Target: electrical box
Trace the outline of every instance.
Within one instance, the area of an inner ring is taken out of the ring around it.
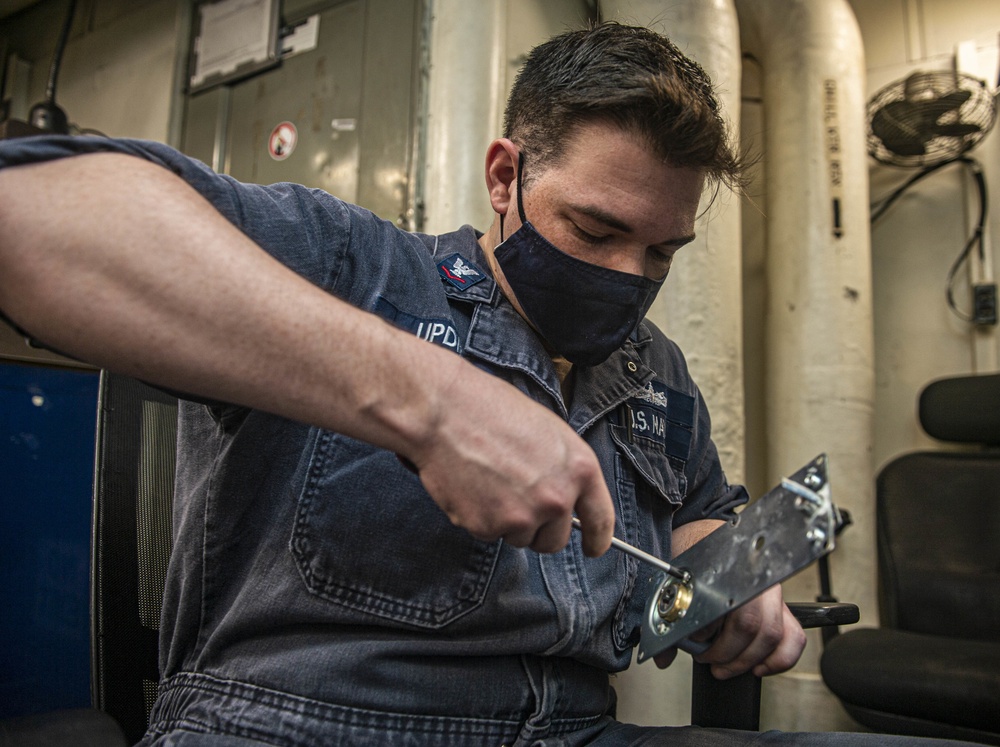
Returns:
[[[974,323],[981,325],[997,325],[997,286],[994,282],[989,284],[981,284],[973,286],[974,296]]]

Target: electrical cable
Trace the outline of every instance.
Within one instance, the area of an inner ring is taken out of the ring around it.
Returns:
[[[58,105],[55,100],[58,77],[61,63],[75,14],[76,0],[69,0],[67,13],[53,57],[49,72],[44,101],[34,105],[29,113],[29,120],[30,124],[45,132],[60,134],[69,134],[69,124],[67,115]]]
[[[92,128],[80,128],[78,125],[71,123],[70,128],[73,134],[78,135],[91,135],[106,138],[110,138],[107,134],[99,130]]]
[[[910,178],[888,196],[870,206],[871,212],[871,222],[875,222],[879,218],[911,187],[919,181],[942,168],[955,163],[969,160],[964,156],[959,156],[924,168],[918,173]]]
[[[973,158],[962,155],[925,168],[910,178],[886,197],[871,205],[871,222],[873,223],[885,213],[905,192],[922,179],[946,166],[956,163],[964,165],[971,173],[976,183],[980,206],[979,213],[975,228],[950,268],[946,280],[946,300],[951,311],[962,320],[973,323],[975,317],[971,314],[967,314],[959,309],[954,298],[953,289],[955,278],[960,267],[965,262],[973,248],[978,245],[978,255],[981,260],[985,258],[983,241],[988,205],[985,178],[980,164]]]
[[[57,82],[62,59],[71,29],[73,20],[75,15],[75,9],[77,0],[69,0],[67,13],[56,48],[50,68],[45,95],[47,101],[51,103],[55,102]]]
[[[985,259],[983,239],[988,205],[985,179],[980,165],[975,159],[964,159],[975,180],[980,202],[980,209],[976,225],[971,235],[950,269],[947,277],[946,296],[949,307],[957,316],[965,321],[972,322],[976,319],[973,314],[965,314],[956,305],[952,292],[955,278],[959,268],[968,257],[973,247],[978,244],[978,256],[981,261]]]

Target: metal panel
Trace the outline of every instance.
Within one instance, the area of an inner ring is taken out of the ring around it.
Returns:
[[[410,198],[409,172],[413,149],[417,43],[422,3],[418,0],[351,0],[309,6],[310,11],[319,15],[319,31],[316,49],[286,57],[280,67],[236,84],[188,97],[182,148],[185,152],[242,181],[264,184],[290,181],[321,189],[368,208],[387,219],[398,221],[406,212]],[[285,121],[294,124],[298,137],[292,153],[283,159],[274,158],[267,147],[273,130]],[[302,15],[286,18],[290,23],[301,19]]]
[[[185,153],[215,168],[214,155],[216,133],[216,121],[219,111],[220,101],[229,91],[224,87],[220,87],[187,98],[186,104],[185,121],[180,149]]]
[[[226,166],[226,172],[243,181],[266,184],[282,181],[292,181],[321,188],[352,202],[357,200],[358,143],[357,125],[360,113],[362,70],[364,11],[363,3],[359,0],[320,14],[319,45],[316,50],[285,59],[280,68],[232,87]],[[298,130],[298,143],[289,157],[278,162],[268,154],[268,140],[274,128],[287,120]]]

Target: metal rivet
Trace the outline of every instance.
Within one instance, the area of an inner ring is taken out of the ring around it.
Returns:
[[[810,471],[805,477],[803,481],[806,486],[815,490],[823,485],[823,478],[815,472]]]
[[[629,370],[629,371],[634,372],[633,373],[637,371],[637,365],[632,361],[628,361],[627,366]]]

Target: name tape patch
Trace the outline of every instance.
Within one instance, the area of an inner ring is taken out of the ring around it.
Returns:
[[[424,318],[402,311],[383,297],[379,297],[375,307],[375,313],[398,327],[415,335],[419,338],[449,349],[461,354],[461,346],[459,337],[456,327],[450,319],[440,318]]]
[[[472,263],[456,252],[437,264],[439,273],[443,280],[460,290],[466,290],[482,280],[487,276]]]
[[[647,384],[646,389],[627,401],[632,434],[646,438],[660,445],[667,455],[685,461],[689,457],[694,421],[694,397],[670,388],[660,382],[654,380]]]

